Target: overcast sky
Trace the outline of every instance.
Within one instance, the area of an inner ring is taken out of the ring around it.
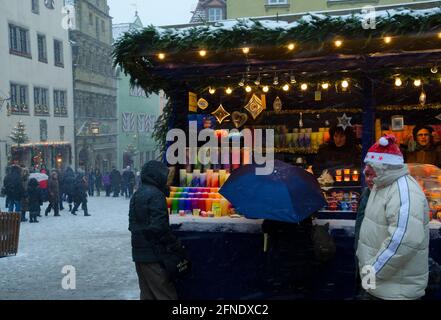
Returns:
[[[132,22],[136,9],[140,17],[145,27],[146,26],[152,24],[157,26],[189,23],[192,15],[191,13],[195,8],[198,0],[118,0],[108,0],[108,4],[110,8],[110,15],[114,18],[112,23],[123,23]]]

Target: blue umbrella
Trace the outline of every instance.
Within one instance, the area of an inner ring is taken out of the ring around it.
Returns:
[[[305,219],[315,212],[323,208],[326,203],[318,183],[314,176],[301,168],[295,167],[278,160],[274,160],[274,172],[269,175],[256,175],[256,169],[260,166],[254,165],[247,165],[235,170],[219,192],[231,202],[238,212],[248,218],[259,219],[266,219],[297,223]]]

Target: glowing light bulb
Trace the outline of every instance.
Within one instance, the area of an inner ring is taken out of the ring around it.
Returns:
[[[268,86],[264,86],[262,89],[264,93],[265,91],[265,93],[269,92],[269,87]]]
[[[199,54],[201,57],[205,57],[207,53],[207,51],[205,50],[201,50],[200,49]]]
[[[242,50],[244,54],[248,54],[250,52],[250,48],[246,47],[242,48]]]
[[[416,79],[414,82],[414,86],[418,87],[421,86],[422,82],[420,79]]]
[[[233,91],[230,87],[228,87],[225,92],[226,92],[226,94],[230,95]]]
[[[334,45],[338,48],[342,46],[343,45],[343,41],[341,40],[336,40],[334,43]]]
[[[245,91],[249,93],[253,90],[252,89],[250,86],[246,86]]]
[[[216,90],[215,88],[210,87],[209,89],[209,93],[212,95],[215,94]]]
[[[285,91],[289,91],[290,87],[288,84],[285,84],[282,89]]]
[[[301,90],[304,91],[306,91],[308,89],[308,85],[305,83],[304,82],[301,86]]]
[[[398,87],[402,86],[402,80],[400,78],[396,78],[395,81],[395,86]]]
[[[392,38],[389,36],[388,36],[384,38],[384,42],[387,44],[391,43],[392,42]]]
[[[160,60],[164,60],[165,58],[165,54],[164,53],[160,53],[159,52],[158,57]]]
[[[295,44],[294,43],[290,43],[288,46],[288,49],[291,51],[295,49]]]
[[[322,86],[323,89],[326,90],[329,88],[329,83],[323,83]]]
[[[349,82],[347,80],[343,80],[345,81],[342,81],[342,88],[346,88],[345,89],[349,87]]]

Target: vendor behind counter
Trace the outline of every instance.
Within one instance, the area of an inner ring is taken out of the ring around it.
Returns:
[[[319,147],[318,153],[313,165],[313,174],[319,177],[325,169],[331,169],[345,167],[358,168],[361,164],[361,148],[356,142],[356,137],[352,127],[347,127],[344,129],[339,126],[335,126],[330,129],[330,141],[324,144]]]
[[[413,163],[428,164],[435,165],[441,168],[441,144],[435,144],[433,135],[434,129],[430,126],[424,125],[422,126],[416,126],[413,131],[413,138],[416,143],[416,147],[412,150],[408,148],[403,148],[406,163]]]

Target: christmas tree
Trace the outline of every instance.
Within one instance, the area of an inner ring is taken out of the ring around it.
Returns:
[[[9,136],[13,142],[19,145],[27,142],[29,139],[25,131],[26,131],[26,129],[24,124],[20,119],[17,124],[13,129],[11,135]]]

